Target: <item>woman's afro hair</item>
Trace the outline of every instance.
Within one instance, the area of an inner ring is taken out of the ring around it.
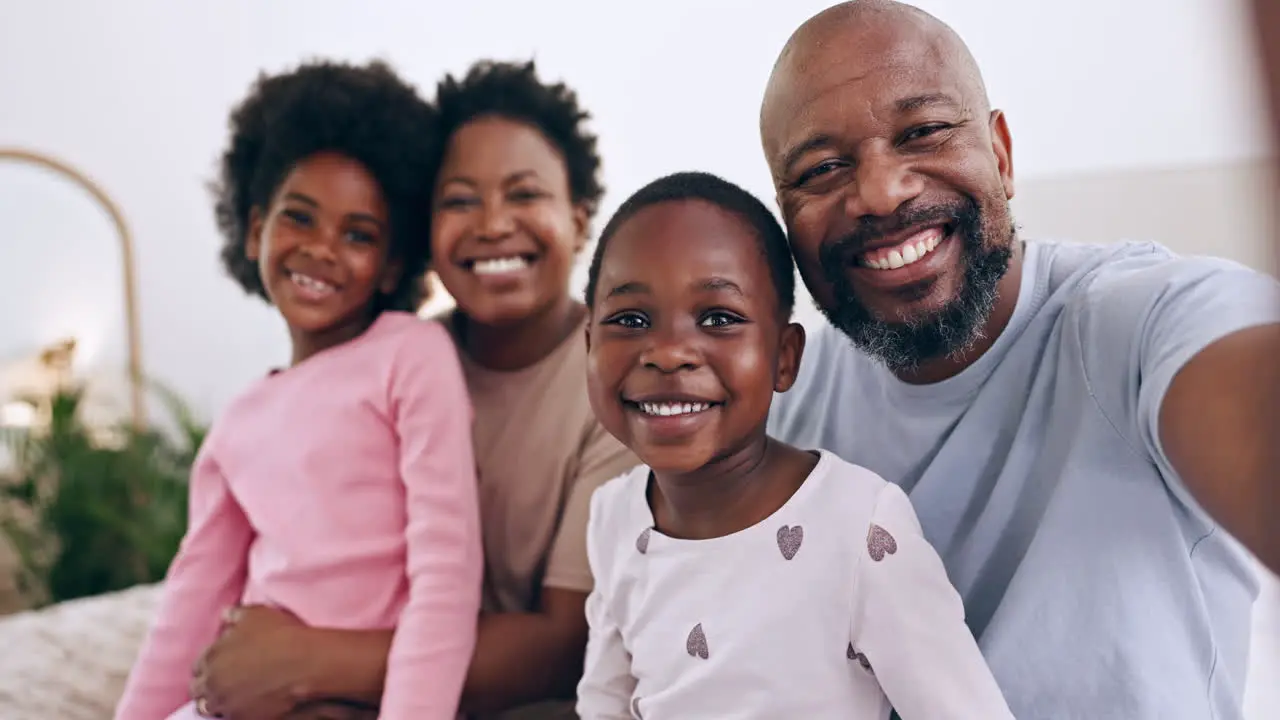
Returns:
[[[580,107],[576,93],[563,83],[545,84],[539,79],[534,62],[514,63],[486,60],[475,63],[460,80],[449,74],[438,84],[436,102],[440,115],[441,130],[446,142],[460,127],[479,117],[495,116],[529,124],[540,131],[561,153],[567,170],[571,200],[585,209],[589,217],[593,217],[604,191],[600,178],[601,160],[597,150],[597,138],[583,127],[590,115]]]

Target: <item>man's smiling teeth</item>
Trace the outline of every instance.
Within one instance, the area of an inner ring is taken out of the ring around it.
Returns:
[[[295,272],[289,274],[292,281],[301,287],[312,292],[320,294],[328,294],[335,291],[335,287],[331,284],[321,280]]]
[[[520,256],[510,256],[512,257],[497,258],[475,261],[472,269],[477,275],[489,275],[514,272],[527,268],[529,264],[525,258]]]
[[[934,250],[943,238],[943,228],[933,227],[915,234],[896,246],[880,249],[863,254],[860,258],[860,264],[866,267],[882,270],[897,269],[918,261]]]
[[[657,403],[643,402],[638,404],[645,414],[657,416],[673,416],[686,415],[705,411],[711,407],[711,403]]]

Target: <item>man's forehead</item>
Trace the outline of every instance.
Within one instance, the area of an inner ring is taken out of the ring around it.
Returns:
[[[806,128],[837,120],[848,121],[884,119],[935,102],[966,103],[967,92],[958,73],[934,48],[911,48],[896,46],[881,54],[826,52],[826,61],[798,71],[777,85],[766,99],[762,112],[762,134],[767,148],[771,153],[796,140],[793,135],[807,132]]]
[[[787,45],[773,70],[761,109],[761,136],[771,161],[800,126],[832,116],[852,120],[850,113],[887,113],[918,98],[947,95],[955,102],[966,105],[982,103],[986,93],[975,64],[961,40],[943,24],[921,12],[878,14],[798,31]]]

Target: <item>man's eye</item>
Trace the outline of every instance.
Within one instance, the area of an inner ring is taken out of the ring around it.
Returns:
[[[932,124],[915,127],[908,130],[902,137],[902,143],[909,143],[914,141],[926,139],[952,127],[953,126],[943,123]]]
[[[796,181],[796,186],[801,186],[815,179],[834,171],[844,165],[840,161],[834,160],[827,160],[802,173]]]

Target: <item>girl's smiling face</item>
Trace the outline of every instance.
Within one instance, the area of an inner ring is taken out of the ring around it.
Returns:
[[[245,254],[258,263],[265,290],[292,330],[295,338],[317,349],[346,340],[362,332],[374,315],[377,297],[395,290],[401,269],[392,256],[387,204],[380,186],[368,169],[352,158],[324,151],[306,158],[295,165],[278,188],[269,206],[253,212]]]
[[[686,473],[731,456],[762,440],[773,393],[788,390],[795,380],[803,344],[803,330],[783,318],[765,254],[753,228],[735,214],[703,200],[664,201],[645,208],[623,223],[609,240],[601,264],[588,336],[589,340],[588,383],[591,403],[601,423],[658,473]]]

